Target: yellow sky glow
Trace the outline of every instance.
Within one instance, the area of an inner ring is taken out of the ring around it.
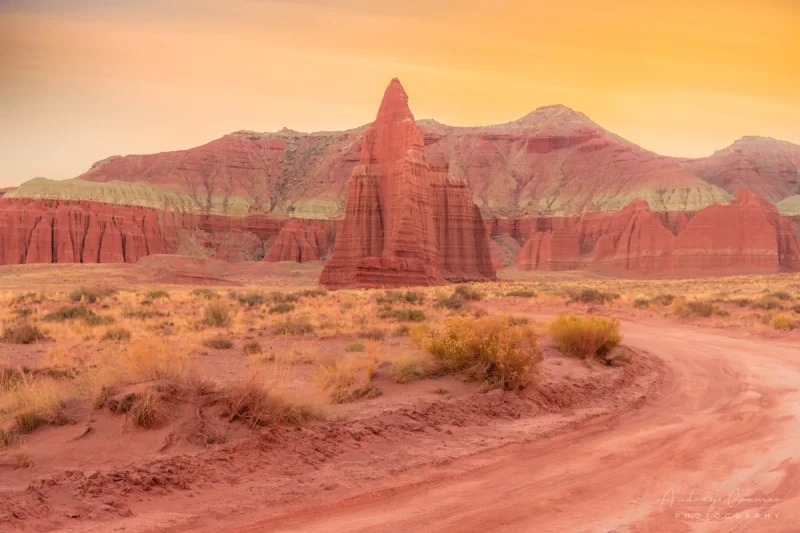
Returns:
[[[118,1],[82,0],[67,9],[54,1],[10,2],[0,8],[0,188],[35,177],[70,178],[82,173],[95,161],[114,154],[146,153],[192,147],[238,129],[274,131],[284,126],[303,131],[350,128],[372,121],[386,83],[398,76],[408,91],[415,116],[457,125],[481,125],[511,121],[545,104],[562,103],[585,113],[600,125],[659,154],[694,157],[707,155],[746,135],[770,136],[800,144],[800,5],[794,0],[645,2],[629,0],[496,1],[455,0],[340,0]]]

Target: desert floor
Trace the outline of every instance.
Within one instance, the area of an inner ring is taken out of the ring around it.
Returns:
[[[146,532],[378,531],[697,532],[737,531],[796,532],[800,517],[800,468],[796,454],[800,440],[800,275],[788,275],[650,281],[613,279],[585,273],[503,273],[499,282],[396,290],[322,291],[317,285],[320,265],[234,264],[157,255],[134,265],[32,265],[0,268],[0,527],[3,531]],[[431,342],[450,325],[473,326],[498,328],[521,342],[534,334],[535,364],[527,382],[500,365],[446,366]],[[623,342],[603,355],[576,356],[561,344],[551,322],[561,315],[591,317],[619,327]]]

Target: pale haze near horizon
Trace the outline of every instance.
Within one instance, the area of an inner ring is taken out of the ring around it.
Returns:
[[[514,120],[543,105],[562,104],[584,113],[600,125],[656,153],[681,157],[701,157],[727,146],[744,135],[767,136],[800,144],[800,5],[790,0],[734,1],[706,6],[684,0],[661,2],[610,0],[601,5],[588,0],[482,2],[475,0],[410,0],[403,2],[344,0],[115,1],[0,0],[0,186],[13,186],[37,176],[59,179],[76,177],[97,161],[112,155],[161,152],[198,146],[235,130],[277,131],[283,127],[304,131],[343,130],[373,121],[383,90],[391,78],[399,77],[408,91],[415,116],[460,126],[495,124]]]

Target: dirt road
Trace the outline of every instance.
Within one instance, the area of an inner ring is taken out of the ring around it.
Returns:
[[[533,443],[516,445],[462,460],[446,469],[419,470],[415,482],[322,507],[311,507],[273,516],[261,521],[227,529],[223,533],[288,532],[540,532],[800,532],[800,467],[796,456],[800,446],[800,345],[685,326],[624,322],[625,344],[648,351],[667,363],[668,370],[662,393],[642,408],[625,416],[600,418],[563,435]]]

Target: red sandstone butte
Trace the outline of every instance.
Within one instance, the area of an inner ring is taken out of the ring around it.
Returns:
[[[423,137],[408,106],[408,96],[398,80],[394,79],[386,90],[375,121],[366,131],[362,146],[360,163],[355,169],[348,185],[344,220],[337,234],[332,257],[326,264],[321,276],[321,284],[332,289],[351,287],[366,288],[440,284],[450,275],[460,281],[494,279],[494,272],[489,253],[488,234],[479,210],[473,205],[465,186],[447,174],[446,168],[431,167],[426,156]]]
[[[556,270],[589,269],[620,273],[680,275],[726,273],[735,272],[774,272],[796,270],[800,265],[800,245],[789,218],[780,216],[775,206],[751,192],[743,190],[729,205],[711,205],[692,217],[670,222],[666,217],[651,211],[645,202],[636,201],[624,209],[614,213],[588,213],[573,223],[550,231],[536,231],[526,242],[517,259],[517,266],[523,270]]]

